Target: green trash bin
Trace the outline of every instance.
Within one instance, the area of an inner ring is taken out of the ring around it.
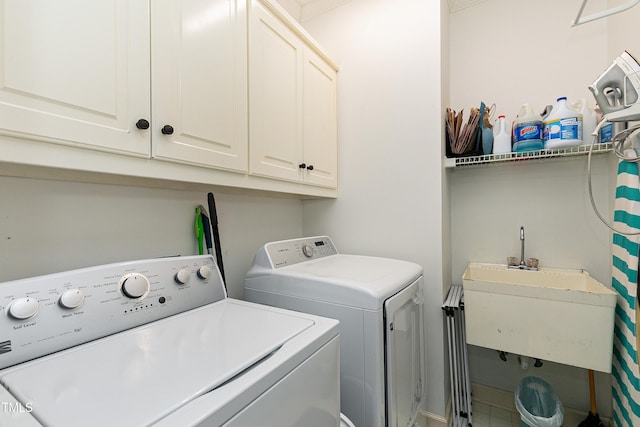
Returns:
[[[522,427],[561,427],[564,416],[564,409],[561,402],[550,384],[540,378],[532,377],[525,377],[518,385],[515,392],[515,405],[521,417]]]

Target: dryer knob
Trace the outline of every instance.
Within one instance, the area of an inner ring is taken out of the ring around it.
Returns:
[[[184,269],[180,269],[175,275],[174,278],[176,282],[177,283],[181,285],[185,284],[189,281],[191,276],[189,271],[188,271]]]
[[[64,308],[69,309],[74,309],[78,307],[83,303],[85,298],[84,294],[81,290],[77,289],[70,289],[63,292],[59,300],[59,304]]]
[[[36,315],[38,311],[39,307],[39,302],[34,298],[28,297],[24,297],[13,300],[9,305],[8,314],[15,319],[21,320],[25,320],[30,318]]]
[[[122,292],[126,297],[134,299],[138,299],[144,297],[149,292],[150,288],[150,283],[147,277],[139,273],[131,273],[126,275],[121,278],[121,288]]]
[[[312,246],[307,244],[306,244],[302,247],[302,251],[305,256],[309,258],[313,256],[314,254],[314,250]]]

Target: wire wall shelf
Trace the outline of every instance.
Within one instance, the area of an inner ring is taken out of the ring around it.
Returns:
[[[515,152],[500,154],[483,155],[451,158],[445,158],[445,168],[452,168],[464,166],[469,166],[493,164],[511,162],[518,162],[530,160],[566,157],[589,154],[590,144],[566,148],[547,149],[524,152]],[[599,143],[594,145],[593,150],[593,154],[598,154],[610,152],[613,148],[612,143]]]

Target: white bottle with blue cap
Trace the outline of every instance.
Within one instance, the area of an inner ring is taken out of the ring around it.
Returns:
[[[544,149],[562,148],[581,145],[583,142],[583,116],[572,108],[568,102],[566,97],[560,97],[550,113],[545,119],[544,124]]]

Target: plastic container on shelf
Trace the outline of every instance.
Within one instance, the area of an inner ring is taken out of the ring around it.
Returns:
[[[598,137],[600,143],[608,143],[612,142],[615,135],[627,129],[628,125],[628,122],[608,122],[601,127]],[[598,104],[596,104],[595,111],[597,119],[597,122],[604,120],[604,115],[601,110]],[[620,106],[620,101],[613,96],[609,102],[611,105]]]
[[[512,150],[511,141],[511,137],[506,119],[505,115],[500,115],[496,121],[493,128],[493,154],[499,154],[510,153]]]
[[[586,101],[584,97],[580,101],[573,103],[573,107],[576,112],[582,114],[583,118],[583,144],[589,144],[592,142],[593,134],[597,125],[598,120],[596,111],[590,108]]]
[[[541,116],[533,111],[530,105],[525,103],[521,107],[513,126],[513,152],[519,152],[539,150],[543,149],[544,144],[543,137],[543,122]]]
[[[602,127],[600,131],[599,137],[600,143],[612,142],[615,135],[627,129],[628,125],[627,122],[609,122]]]
[[[550,113],[544,121],[544,149],[557,148],[561,148],[582,145],[583,141],[583,118],[581,114],[574,110],[568,102],[566,97],[560,97]]]

